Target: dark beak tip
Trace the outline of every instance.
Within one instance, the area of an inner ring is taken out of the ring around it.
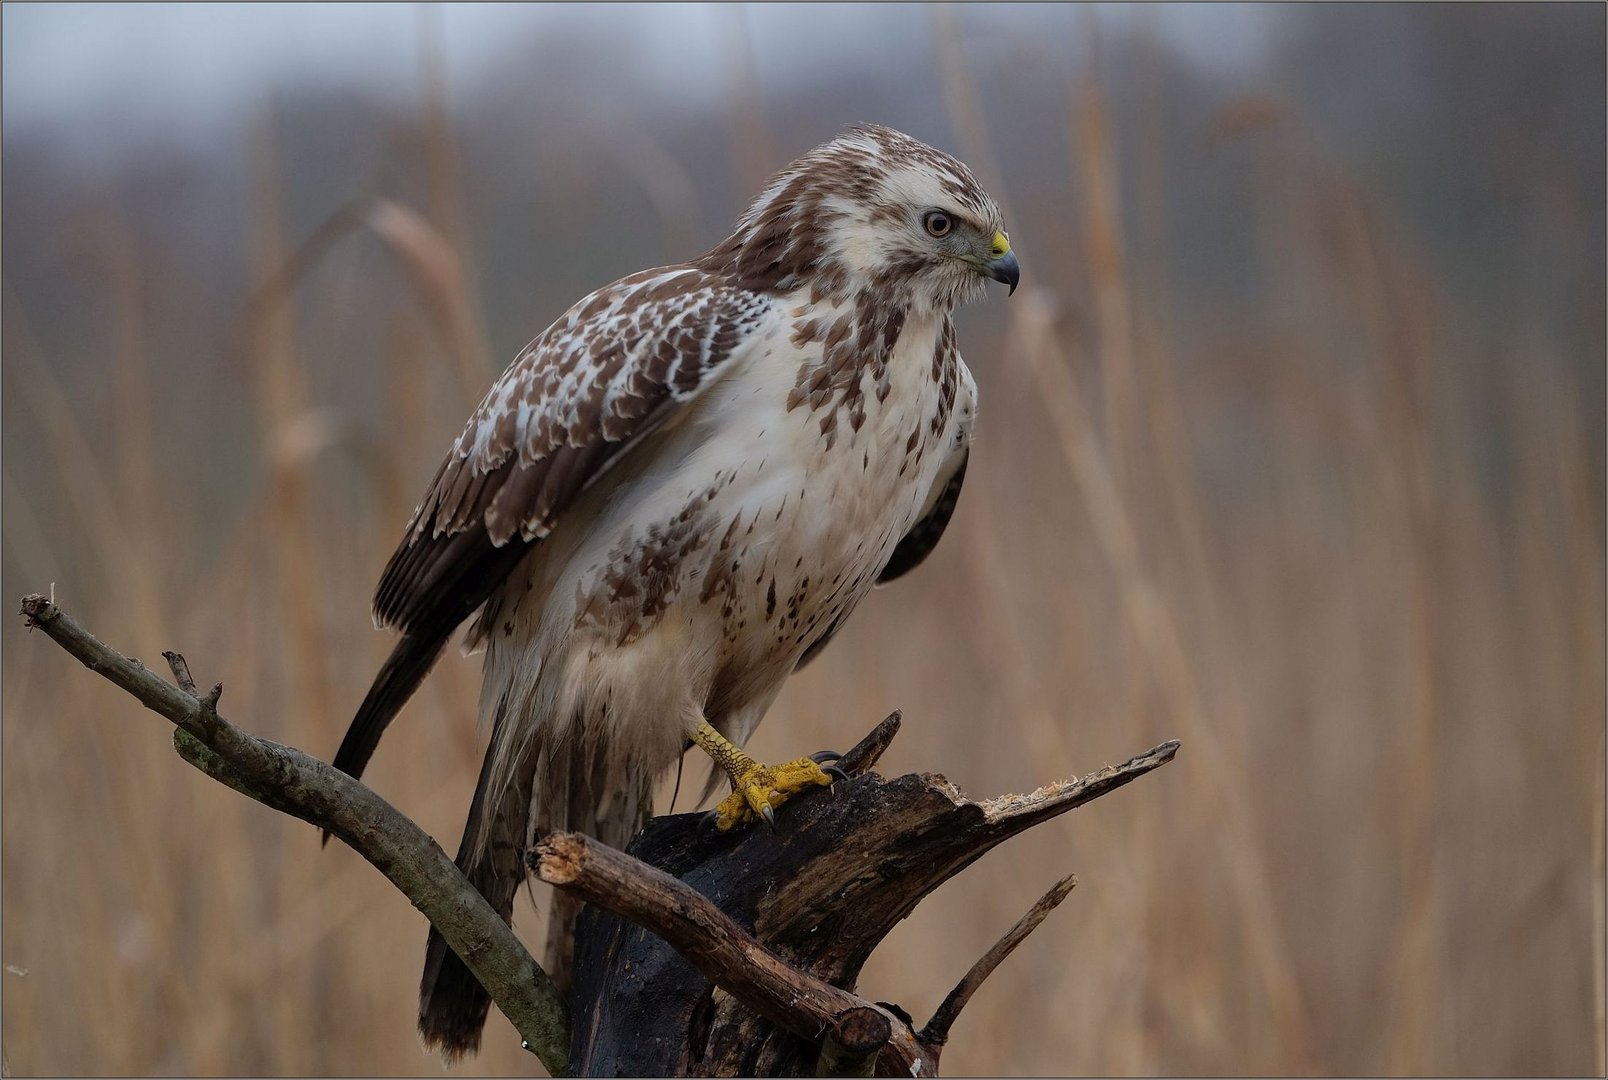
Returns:
[[[988,265],[988,276],[994,280],[1008,285],[1008,295],[1013,295],[1020,280],[1020,270],[1014,252],[1008,252]]]

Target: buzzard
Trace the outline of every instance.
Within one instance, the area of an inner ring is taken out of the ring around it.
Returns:
[[[622,847],[650,813],[651,784],[694,743],[723,769],[734,789],[713,814],[721,830],[764,817],[794,794],[831,781],[824,754],[766,767],[740,750],[792,671],[816,655],[871,588],[908,572],[935,546],[963,483],[975,412],[975,384],[957,349],[951,312],[991,279],[1015,288],[1019,272],[997,207],[963,163],[894,129],[861,125],[803,155],[771,179],[725,241],[692,262],[637,273],[587,295],[535,339],[493,385],[439,468],[376,589],[375,622],[402,632],[351,724],[333,763],[358,777],[390,720],[418,686],[457,627],[474,615],[466,643],[486,652],[479,712],[492,731],[457,862],[503,918],[510,918],[531,838],[553,829],[580,830]],[[489,1001],[473,975],[432,931],[421,990],[420,1033],[449,1058],[477,1048]],[[562,979],[575,909],[558,896],[549,929],[549,964]]]

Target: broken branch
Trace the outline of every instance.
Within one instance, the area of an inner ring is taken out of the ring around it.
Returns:
[[[198,698],[187,664],[178,654],[166,653],[180,686],[167,683],[138,661],[107,646],[43,595],[24,597],[21,610],[30,628],[40,629],[73,657],[176,725],[175,748],[182,758],[212,778],[265,805],[332,832],[374,865],[442,932],[553,1076],[563,1073],[569,1054],[567,1007],[546,974],[515,935],[430,836],[368,787],[323,761],[237,728],[215,712],[222,684]]]
[[[823,1041],[815,1075],[823,1077],[869,1077],[874,1075],[877,1056],[892,1036],[892,1026],[887,1014],[875,1008],[856,1007],[834,1017],[826,1037]]]
[[[978,960],[944,1000],[919,1034],[920,1040],[936,1050],[944,1045],[954,1022],[980,986],[994,971],[1043,921],[1070,893],[1077,883],[1076,875],[1068,875],[1051,888],[993,947]]]
[[[679,880],[605,844],[577,833],[556,833],[540,841],[529,860],[539,878],[645,928],[668,942],[710,981],[770,1021],[815,1044],[832,1032],[839,1018],[865,1009],[887,1018],[890,1035],[882,1041],[901,1075],[933,1075],[936,1062],[917,1041],[908,1024],[864,999],[792,966],[762,945],[707,898]],[[857,1048],[870,1040],[847,1036]],[[857,1028],[855,1017],[848,1017],[847,1024]]]

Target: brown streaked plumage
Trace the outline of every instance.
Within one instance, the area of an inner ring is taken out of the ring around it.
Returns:
[[[933,548],[959,498],[975,411],[975,386],[957,351],[950,312],[991,278],[1015,284],[1016,268],[994,204],[960,162],[888,128],[859,127],[803,156],[774,177],[725,241],[694,262],[635,274],[590,294],[533,341],[492,387],[441,466],[381,577],[374,603],[375,621],[403,633],[353,721],[334,763],[358,776],[385,729],[460,624],[478,612],[466,640],[486,653],[480,712],[493,730],[457,861],[505,918],[524,875],[520,855],[536,832],[575,828],[622,846],[646,818],[651,784],[694,736],[734,772],[744,743],[791,671],[815,656],[874,584],[905,574]],[[422,1035],[450,1057],[477,1047],[488,999],[468,971],[432,932],[420,998]],[[547,963],[563,978],[574,909],[560,900],[552,913]]]

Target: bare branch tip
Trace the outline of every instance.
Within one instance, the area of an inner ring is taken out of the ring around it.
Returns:
[[[1000,965],[1045,919],[1070,893],[1077,885],[1076,874],[1069,874],[1052,886],[994,946],[977,961],[939,1006],[918,1036],[920,1042],[935,1051],[945,1044],[952,1026],[975,993]]]
[[[1076,874],[1072,873],[1064,878],[1046,894],[1046,900],[1054,896],[1053,905],[1057,905],[1067,897],[1079,883]]]
[[[885,1011],[869,1006],[855,1006],[833,1016],[822,1044],[815,1075],[826,1077],[849,1076],[874,1076],[878,1052],[892,1039],[892,1023]]]
[[[878,1049],[892,1037],[892,1025],[886,1013],[873,1007],[857,1006],[839,1013],[833,1018],[830,1031],[831,1037],[843,1048],[860,1052],[866,1052]]]
[[[207,711],[215,713],[219,701],[223,690],[223,686],[221,682],[215,684],[201,700]]]
[[[42,594],[34,593],[22,597],[20,613],[25,617],[25,625],[31,629],[50,621],[59,615],[59,610],[50,598]]]
[[[902,711],[894,710],[839,760],[838,765],[852,777],[862,775],[872,769],[889,746],[902,725]]]
[[[179,687],[193,696],[197,694],[197,688],[184,657],[175,651],[169,650],[160,654],[166,659]]]
[[[587,854],[586,838],[580,834],[556,832],[548,835],[538,843],[528,856],[528,865],[545,882],[556,885],[572,884],[579,876]]]

